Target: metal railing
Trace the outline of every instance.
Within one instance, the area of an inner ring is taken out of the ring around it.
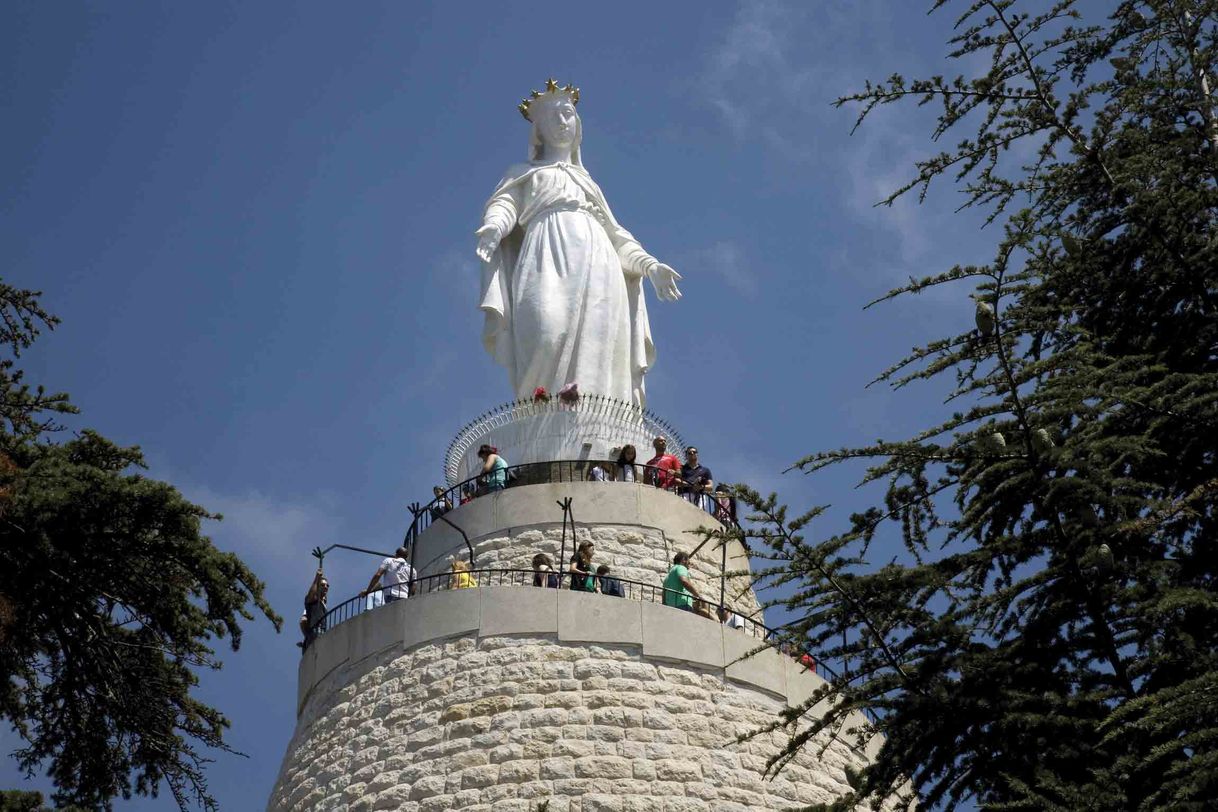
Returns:
[[[457,480],[461,463],[467,453],[484,441],[493,442],[490,438],[498,429],[548,414],[561,413],[572,413],[595,416],[602,425],[618,425],[625,435],[640,434],[644,437],[664,436],[673,452],[683,451],[686,447],[685,441],[672,425],[650,410],[608,396],[597,394],[583,394],[574,402],[564,401],[555,394],[544,399],[530,398],[505,403],[487,411],[465,425],[452,441],[445,455],[445,478],[450,482]]]
[[[515,569],[479,569],[441,573],[422,577],[406,584],[379,588],[350,598],[327,612],[306,634],[305,649],[320,635],[357,616],[398,600],[410,600],[425,594],[469,588],[493,586],[535,587],[573,590],[583,592],[602,592],[602,579],[608,578],[620,585],[623,599],[664,603],[666,595],[671,602],[685,593],[656,584],[591,574],[575,576],[568,572]],[[778,632],[747,616],[733,612],[740,623],[733,628],[758,640],[759,644],[778,639]],[[785,652],[826,680],[836,679],[839,675],[811,654]],[[693,599],[702,616],[714,619],[721,606],[715,603],[699,599]],[[594,589],[572,589],[572,578],[590,581]],[[674,606],[674,611],[685,611]]]
[[[424,530],[446,513],[476,499],[499,491],[528,485],[588,481],[657,488],[674,494],[697,506],[722,524],[731,527],[737,526],[737,504],[735,496],[725,491],[706,492],[678,482],[679,472],[638,463],[630,464],[629,470],[622,468],[615,461],[583,459],[527,463],[507,467],[499,471],[474,476],[447,489],[427,502],[417,502],[411,505],[413,520],[404,540],[408,545]]]

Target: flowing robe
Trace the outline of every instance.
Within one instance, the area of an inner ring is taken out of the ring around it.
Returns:
[[[553,394],[566,383],[577,382],[581,393],[602,394],[641,406],[645,405],[644,376],[655,359],[641,282],[653,259],[615,220],[600,189],[580,165],[559,163],[539,166],[522,166],[510,171],[487,203],[482,224],[494,225],[504,237],[488,263],[483,263],[480,308],[484,314],[483,345],[509,373],[516,398],[529,398],[538,386]]]

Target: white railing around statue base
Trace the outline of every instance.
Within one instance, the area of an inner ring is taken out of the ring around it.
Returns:
[[[626,445],[635,445],[637,462],[645,462],[653,456],[652,443],[657,436],[666,438],[668,452],[684,457],[685,442],[672,425],[652,412],[617,399],[596,395],[582,395],[572,402],[566,402],[553,395],[547,400],[521,400],[504,404],[481,415],[461,429],[450,445],[445,457],[445,479],[450,487],[481,473],[481,461],[476,454],[482,444],[494,446],[509,464],[514,465],[552,460],[579,460],[616,459],[618,449]]]

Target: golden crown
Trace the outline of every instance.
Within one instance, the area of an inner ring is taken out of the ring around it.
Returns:
[[[578,104],[580,93],[579,89],[574,87],[570,84],[560,87],[553,78],[548,78],[544,91],[533,91],[518,105],[518,109],[525,119],[531,121],[529,111],[531,103],[546,94],[557,93],[565,93],[569,95],[573,104]]]

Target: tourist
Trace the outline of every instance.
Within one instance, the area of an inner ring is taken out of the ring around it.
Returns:
[[[711,502],[708,494],[714,489],[713,479],[710,469],[699,463],[698,448],[690,446],[686,451],[687,463],[680,468],[680,486],[687,499],[705,509],[709,509]]]
[[[468,563],[462,560],[457,559],[452,561],[450,569],[451,573],[449,581],[449,589],[461,589],[477,587],[478,583],[471,573],[470,568]]]
[[[430,508],[430,516],[433,521],[439,519],[439,517],[452,510],[453,506],[452,503],[441,486],[438,485],[433,487],[433,492],[434,498]]]
[[[539,553],[532,558],[532,564],[534,572],[533,581],[533,586],[537,587],[558,588],[560,579],[559,575],[554,569],[550,558],[545,553]]]
[[[736,502],[734,494],[727,490],[719,490],[712,494],[714,502],[714,515],[716,519],[723,524],[731,526],[736,524]]]
[[[588,481],[606,482],[608,479],[605,469],[600,462],[595,462],[589,470],[587,477]]]
[[[579,543],[577,550],[571,559],[568,572],[571,578],[570,590],[579,591],[596,592],[596,580],[592,570],[592,557],[594,550],[594,543],[589,541]]]
[[[664,591],[663,604],[692,612],[696,611],[694,599],[698,598],[699,594],[691,582],[688,568],[689,558],[688,553],[678,552],[674,557],[672,566],[664,581]]]
[[[476,491],[475,486],[471,483],[467,483],[462,490],[459,502],[460,505],[465,505],[474,499],[476,495]]]
[[[408,549],[403,545],[397,549],[394,555],[384,559],[372,577],[366,589],[360,593],[361,597],[368,595],[376,589],[378,580],[380,581],[380,590],[384,604],[409,597],[410,584],[415,580],[416,574],[408,561]]]
[[[676,456],[667,452],[667,440],[661,436],[656,436],[653,441],[653,447],[656,453],[654,457],[646,463],[647,467],[647,481],[656,487],[666,489],[673,487],[677,482],[681,466]]]
[[[597,568],[596,572],[601,594],[609,596],[625,597],[623,587],[619,579],[609,576],[610,570],[610,566],[602,564]]]
[[[620,482],[636,482],[636,477],[635,463],[636,461],[636,448],[629,444],[622,447],[616,462],[616,479]]]
[[[719,619],[722,624],[730,628],[744,631],[745,625],[744,619],[734,612],[729,609],[725,606],[721,606],[718,610]]]
[[[327,601],[329,585],[321,567],[319,567],[304,600],[304,609],[300,621],[300,625],[304,638],[302,646],[307,648],[316,636],[325,631],[325,619],[327,612]]]
[[[507,463],[498,453],[497,449],[489,445],[483,444],[478,450],[477,455],[483,462],[482,473],[483,481],[488,492],[503,490],[507,483]]]

